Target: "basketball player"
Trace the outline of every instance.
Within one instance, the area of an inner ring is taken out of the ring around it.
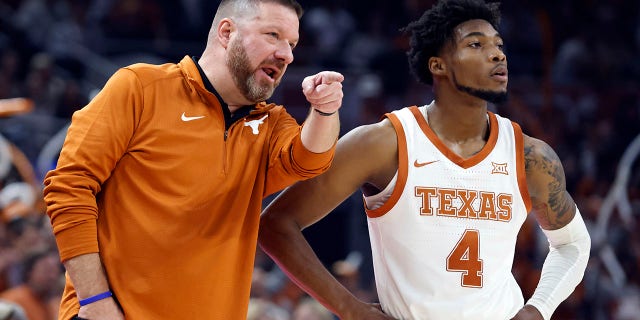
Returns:
[[[405,29],[411,36],[411,47],[408,55],[411,69],[420,81],[434,86],[435,100],[428,105],[408,107],[388,114],[379,123],[358,127],[340,139],[333,164],[327,172],[313,179],[298,183],[286,190],[265,210],[261,219],[260,245],[302,288],[343,319],[549,319],[559,304],[570,295],[583,276],[590,250],[590,238],[578,209],[566,190],[564,172],[558,156],[545,142],[525,135],[517,124],[487,110],[487,104],[504,101],[507,91],[508,69],[502,39],[498,33],[499,13],[497,4],[486,4],[481,0],[452,0],[440,2]],[[322,218],[359,187],[364,196],[378,297],[384,314],[374,305],[360,301],[337,282],[317,258],[300,231]],[[542,269],[541,278],[531,299],[525,303],[522,293],[511,272],[517,235],[528,214],[533,214],[549,241],[550,249]]]

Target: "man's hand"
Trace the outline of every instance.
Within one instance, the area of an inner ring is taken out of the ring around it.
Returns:
[[[511,319],[514,320],[543,320],[543,317],[539,311],[534,307],[530,305],[526,305]]]
[[[314,75],[306,77],[302,82],[302,89],[306,98],[313,108],[324,113],[333,113],[339,109],[341,105],[343,96],[342,83],[344,76],[338,72],[328,71],[323,71]]]
[[[389,316],[384,313],[380,305],[376,303],[365,303],[360,305],[357,309],[350,312],[346,315],[344,317],[345,320],[357,320],[361,319],[374,320],[391,320],[396,319]]]

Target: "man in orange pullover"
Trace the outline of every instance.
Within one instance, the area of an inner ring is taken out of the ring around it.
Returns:
[[[262,199],[297,181],[318,175],[330,167],[339,130],[338,110],[341,105],[343,75],[325,70],[302,80],[302,91],[312,108],[302,126],[280,106],[265,102],[272,94],[293,59],[302,9],[295,0],[223,0],[216,13],[205,49],[200,58],[185,56],[179,63],[159,65],[137,64],[118,70],[89,104],[74,114],[57,166],[45,178],[45,199],[61,257],[67,271],[67,279],[60,310],[60,319],[237,319],[246,317]]]

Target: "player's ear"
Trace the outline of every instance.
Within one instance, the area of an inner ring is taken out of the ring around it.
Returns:
[[[220,42],[225,49],[229,44],[232,32],[235,31],[236,27],[234,21],[228,18],[223,18],[220,22],[217,27],[217,37]]]
[[[431,57],[428,61],[428,67],[430,71],[433,75],[445,75],[446,69],[446,65],[441,57]]]

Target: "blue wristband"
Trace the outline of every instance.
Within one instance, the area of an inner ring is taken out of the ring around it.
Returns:
[[[80,306],[84,306],[103,299],[108,298],[112,296],[112,292],[111,291],[107,291],[90,297],[85,299],[79,300],[79,302]]]

